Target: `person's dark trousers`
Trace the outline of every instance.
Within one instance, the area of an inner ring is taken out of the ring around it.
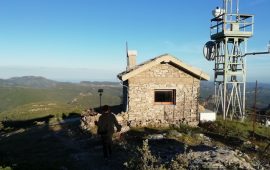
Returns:
[[[104,158],[107,158],[111,156],[112,152],[112,136],[110,135],[102,135],[101,138],[102,138],[103,152]]]

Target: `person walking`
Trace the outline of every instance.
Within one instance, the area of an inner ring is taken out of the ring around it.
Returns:
[[[103,111],[101,117],[100,115],[98,122],[97,120],[96,124],[98,127],[97,133],[101,136],[102,143],[103,147],[103,152],[105,160],[106,159],[112,156],[112,137],[114,132],[114,127],[116,127],[118,133],[119,131],[120,133],[122,127],[118,122],[114,114],[110,111],[110,107],[108,105],[104,105],[102,111]]]

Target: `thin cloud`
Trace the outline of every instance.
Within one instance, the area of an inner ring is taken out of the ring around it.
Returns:
[[[268,1],[270,0],[254,0],[250,1],[250,0],[248,2],[250,6],[255,6],[263,4],[267,2]]]
[[[198,55],[198,54],[202,55],[202,51],[203,45],[202,43],[197,43],[200,41],[194,42],[187,42],[179,44],[175,43],[171,41],[164,41],[164,44],[166,48],[170,51],[179,52],[190,54],[194,54]]]

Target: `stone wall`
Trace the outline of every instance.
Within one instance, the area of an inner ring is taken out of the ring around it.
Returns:
[[[178,123],[182,121],[188,122],[188,124],[193,125],[197,125],[197,112],[198,108],[197,97],[199,86],[200,80],[185,72],[167,63],[163,63],[151,68],[133,77],[128,80],[128,84],[129,88],[128,93],[129,100],[128,107],[128,119],[135,124],[139,124],[143,126],[148,124],[157,123]],[[176,89],[176,105],[167,105],[155,104],[154,99],[154,91],[160,89]]]
[[[97,127],[95,123],[97,121],[98,121],[101,114],[98,113],[92,110],[87,110],[82,113],[81,124],[82,125],[80,125],[83,130],[89,131],[94,134],[97,134],[96,129],[97,131]],[[128,114],[124,112],[121,113],[116,115],[115,116],[118,122],[122,127],[121,129],[121,133],[127,132],[129,129],[129,121],[127,119]],[[116,132],[116,127],[115,130]]]

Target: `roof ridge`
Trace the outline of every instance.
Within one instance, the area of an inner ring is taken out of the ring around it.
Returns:
[[[189,72],[194,75],[194,76],[199,77],[205,80],[209,80],[210,79],[208,74],[203,72],[203,71],[186,63],[174,56],[168,53],[167,53],[160,55],[146,61],[140,64],[139,64],[132,68],[122,72],[117,75],[117,77],[121,80],[127,80],[128,78],[133,76],[141,72],[146,70],[149,66],[150,68],[152,67],[161,62],[162,62],[162,57],[163,58],[165,58],[164,61],[166,62],[170,62],[176,64],[176,66],[180,68]],[[165,57],[168,57],[167,60]],[[160,60],[161,58],[161,61],[158,60]],[[170,59],[171,58],[173,59]]]

